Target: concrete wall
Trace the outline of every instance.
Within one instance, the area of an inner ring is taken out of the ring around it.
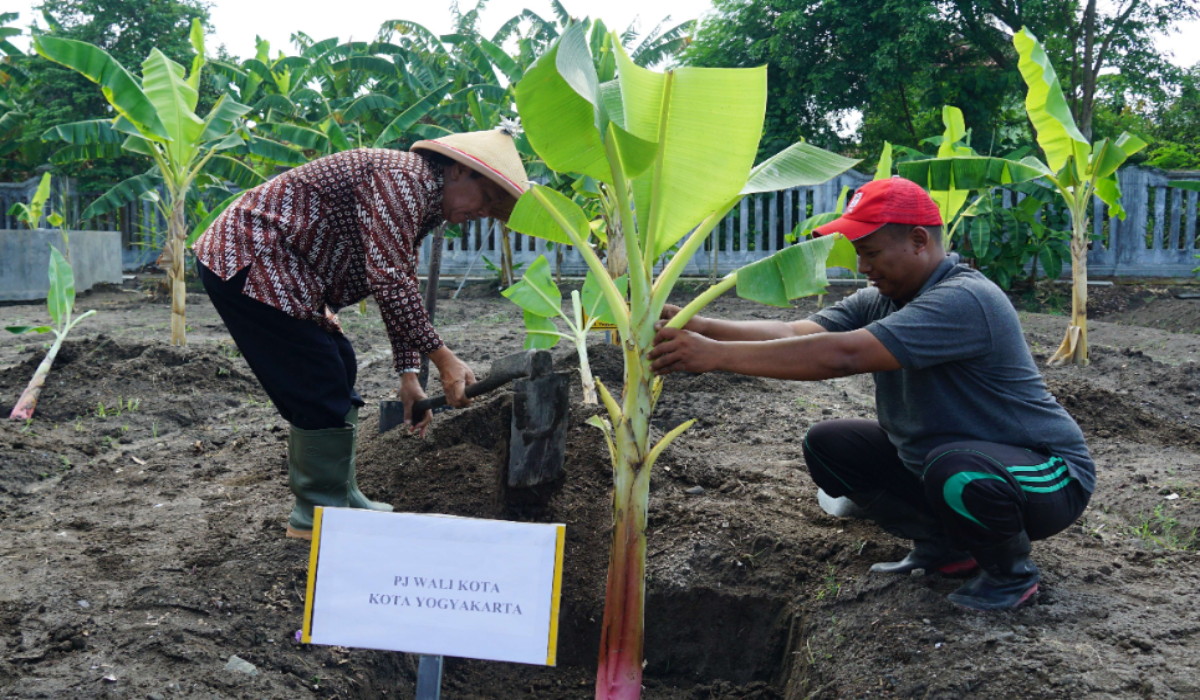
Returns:
[[[55,229],[20,230],[0,229],[0,301],[29,301],[45,299],[49,289],[48,271],[51,245],[63,250],[61,232]],[[119,231],[69,231],[70,259],[73,268],[77,293],[85,291],[100,283],[122,284],[122,260],[121,239]]]

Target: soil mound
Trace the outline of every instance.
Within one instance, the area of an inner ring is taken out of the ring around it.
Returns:
[[[1116,322],[1094,324],[1092,367],[1043,368],[1049,387],[1078,418],[1098,466],[1098,490],[1082,520],[1034,548],[1043,590],[1032,607],[984,616],[957,610],[944,599],[961,582],[938,577],[874,575],[869,564],[901,557],[909,545],[864,522],[834,518],[819,509],[801,456],[804,430],[826,417],[873,416],[871,379],[857,376],[809,385],[718,374],[667,377],[651,427],[657,436],[693,417],[697,422],[663,454],[652,476],[648,534],[646,699],[883,697],[1048,698],[1200,698],[1200,644],[1193,604],[1200,584],[1200,374],[1195,333],[1127,325],[1167,304],[1198,303],[1173,296],[1104,300]],[[82,303],[101,309],[64,347],[31,423],[0,421],[0,695],[7,697],[350,698],[413,697],[417,660],[403,653],[299,645],[309,547],[281,536],[291,502],[286,485],[286,430],[203,298],[189,298],[189,347],[173,348],[164,343],[168,308],[127,292],[88,295]],[[581,403],[576,360],[568,347],[555,348],[556,369],[573,375],[565,479],[533,494],[503,487],[511,404],[506,391],[479,398],[471,408],[439,414],[424,441],[397,430],[378,435],[376,404],[397,386],[377,310],[342,318],[360,357],[359,389],[370,402],[362,413],[358,478],[367,494],[407,511],[567,524],[567,543],[557,668],[447,659],[443,687],[446,698],[591,698],[611,528],[611,466],[601,433],[584,422],[598,409]],[[482,377],[490,361],[521,348],[520,314],[508,301],[490,294],[442,301],[438,332]],[[45,351],[28,338],[13,336],[0,343],[0,397],[11,407]],[[706,313],[727,318],[792,319],[816,307],[813,300],[780,310],[723,297]],[[1027,313],[1026,336],[1041,361],[1062,337],[1065,317]],[[590,348],[592,370],[616,393],[622,384],[622,352],[597,335]],[[10,319],[36,317],[39,307],[2,307]],[[233,670],[233,656],[253,665],[256,676]]]

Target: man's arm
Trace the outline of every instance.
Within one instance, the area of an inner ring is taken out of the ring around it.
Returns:
[[[659,329],[651,355],[653,371],[660,375],[678,371],[703,372],[722,370],[746,375],[796,380],[819,380],[864,373],[900,369],[900,364],[891,353],[875,336],[865,329],[846,332],[827,332],[815,322],[802,321],[795,324],[780,324],[789,327],[800,325],[799,331],[810,330],[808,326],[816,326],[817,331],[765,340],[718,340],[696,332],[666,328]],[[771,322],[749,322],[750,326],[769,331]],[[722,329],[719,325],[714,331],[720,333]]]
[[[791,322],[781,321],[734,321],[704,317],[696,315],[683,328],[713,339],[725,341],[756,341],[773,340],[824,332],[824,328],[815,322],[804,320]],[[679,307],[672,305],[666,305],[662,315],[663,319],[670,319],[679,311]]]

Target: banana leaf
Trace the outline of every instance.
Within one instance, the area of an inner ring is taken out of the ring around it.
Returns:
[[[783,249],[771,256],[739,269],[737,273],[736,291],[739,297],[779,307],[788,307],[792,299],[823,293],[828,284],[826,273],[826,262],[840,234],[811,239]]]
[[[187,82],[182,66],[168,58],[159,49],[152,49],[142,68],[144,89],[148,99],[152,102],[167,132],[166,151],[173,163],[185,164],[192,160],[201,135],[205,129],[205,124],[194,112],[198,99],[198,91]]]
[[[142,85],[118,62],[102,49],[84,42],[42,34],[34,36],[33,45],[37,52],[44,57],[78,72],[99,85],[105,97],[119,113],[144,129],[147,134],[166,140],[171,137],[159,117],[155,106],[143,90]]]
[[[1019,68],[1028,88],[1025,103],[1027,113],[1035,128],[1037,141],[1046,156],[1046,162],[1056,174],[1071,160],[1076,169],[1084,168],[1091,150],[1087,140],[1078,129],[1073,118],[1056,73],[1042,45],[1027,28],[1023,28],[1012,37],[1019,56]]]
[[[423,117],[445,97],[446,90],[454,83],[446,81],[445,83],[431,91],[420,100],[409,107],[388,124],[374,142],[374,147],[384,147],[396,141],[408,138],[410,128]]]
[[[1033,180],[1044,175],[1042,171],[1025,163],[987,156],[954,156],[950,157],[901,162],[897,166],[898,172],[903,177],[919,184],[926,189],[935,191],[976,190]]]
[[[115,185],[89,205],[81,214],[81,219],[85,220],[108,213],[128,204],[137,201],[145,193],[154,189],[162,184],[162,178],[156,167],[147,172],[131,177]]]

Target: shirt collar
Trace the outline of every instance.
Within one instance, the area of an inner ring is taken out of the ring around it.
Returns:
[[[427,164],[428,172],[427,176],[422,178],[422,183],[429,196],[429,206],[424,219],[421,223],[419,236],[423,237],[436,227],[444,222],[443,213],[444,185],[444,170],[442,166],[425,158],[421,159]]]

